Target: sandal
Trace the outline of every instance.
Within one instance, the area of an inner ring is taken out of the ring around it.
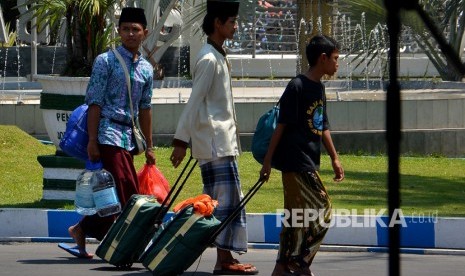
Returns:
[[[85,251],[86,250],[78,246],[75,246],[73,247],[67,244],[63,243],[59,243],[58,246],[60,248],[64,250],[74,256],[78,258],[88,259],[92,259],[93,258],[93,254],[90,254]]]
[[[256,268],[256,267],[250,264],[243,264],[238,261],[238,260],[234,259],[230,261],[222,263],[221,265],[221,269],[215,269],[213,272],[214,275],[255,275],[259,272]]]
[[[297,261],[291,262],[288,265],[288,269],[293,272],[292,273],[288,275],[305,276],[314,276],[314,275],[311,271],[306,262],[302,261]]]

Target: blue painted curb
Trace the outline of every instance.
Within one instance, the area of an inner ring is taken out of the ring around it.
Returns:
[[[0,210],[0,240],[26,240],[36,242],[71,242],[67,231],[68,227],[80,220],[81,216],[74,211],[31,209],[23,209],[5,208]],[[424,219],[420,220],[416,217],[404,217],[396,223],[401,224],[401,243],[402,253],[408,253],[423,254],[424,250],[465,250],[465,239],[463,239],[463,229],[465,229],[465,218],[444,218]],[[324,246],[359,247],[367,248],[367,252],[386,252],[388,243],[388,230],[391,223],[385,216],[334,216],[327,235],[324,241]],[[277,249],[279,241],[279,234],[281,230],[282,214],[247,214],[249,243],[251,248]],[[166,220],[173,214],[169,213]]]

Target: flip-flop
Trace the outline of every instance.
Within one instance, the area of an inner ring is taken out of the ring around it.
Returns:
[[[63,243],[59,243],[58,246],[60,248],[64,250],[74,256],[80,258],[88,259],[92,259],[93,258],[93,254],[90,254],[85,251],[85,250],[82,249],[81,250],[79,246],[75,246],[73,247],[67,244]]]

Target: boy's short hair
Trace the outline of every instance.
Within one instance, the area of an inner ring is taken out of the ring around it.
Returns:
[[[329,56],[335,51],[339,50],[339,45],[336,40],[331,37],[324,35],[315,35],[309,42],[306,47],[306,54],[308,63],[310,67],[316,65],[318,59],[323,53]]]
[[[207,13],[204,18],[202,26],[202,29],[207,36],[213,34],[214,30],[214,22],[215,18],[218,18],[223,25],[228,19],[230,17],[226,15],[221,15],[209,14]]]

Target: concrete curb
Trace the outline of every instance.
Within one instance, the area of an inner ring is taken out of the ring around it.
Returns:
[[[388,228],[391,223],[398,223],[401,227],[401,253],[428,254],[442,254],[465,255],[465,241],[463,237],[463,230],[465,226],[465,219],[459,218],[448,218],[417,216],[402,217],[396,221],[389,221],[386,216],[334,216],[323,245],[322,250],[337,251],[387,252],[388,240]],[[2,208],[0,212],[0,242],[72,242],[67,232],[67,228],[78,221],[81,216],[73,211],[13,208]],[[247,214],[248,223],[249,247],[256,249],[277,249],[281,228],[282,216],[275,214]],[[93,239],[88,239],[89,242],[98,242]],[[169,212],[167,219],[173,214]]]

